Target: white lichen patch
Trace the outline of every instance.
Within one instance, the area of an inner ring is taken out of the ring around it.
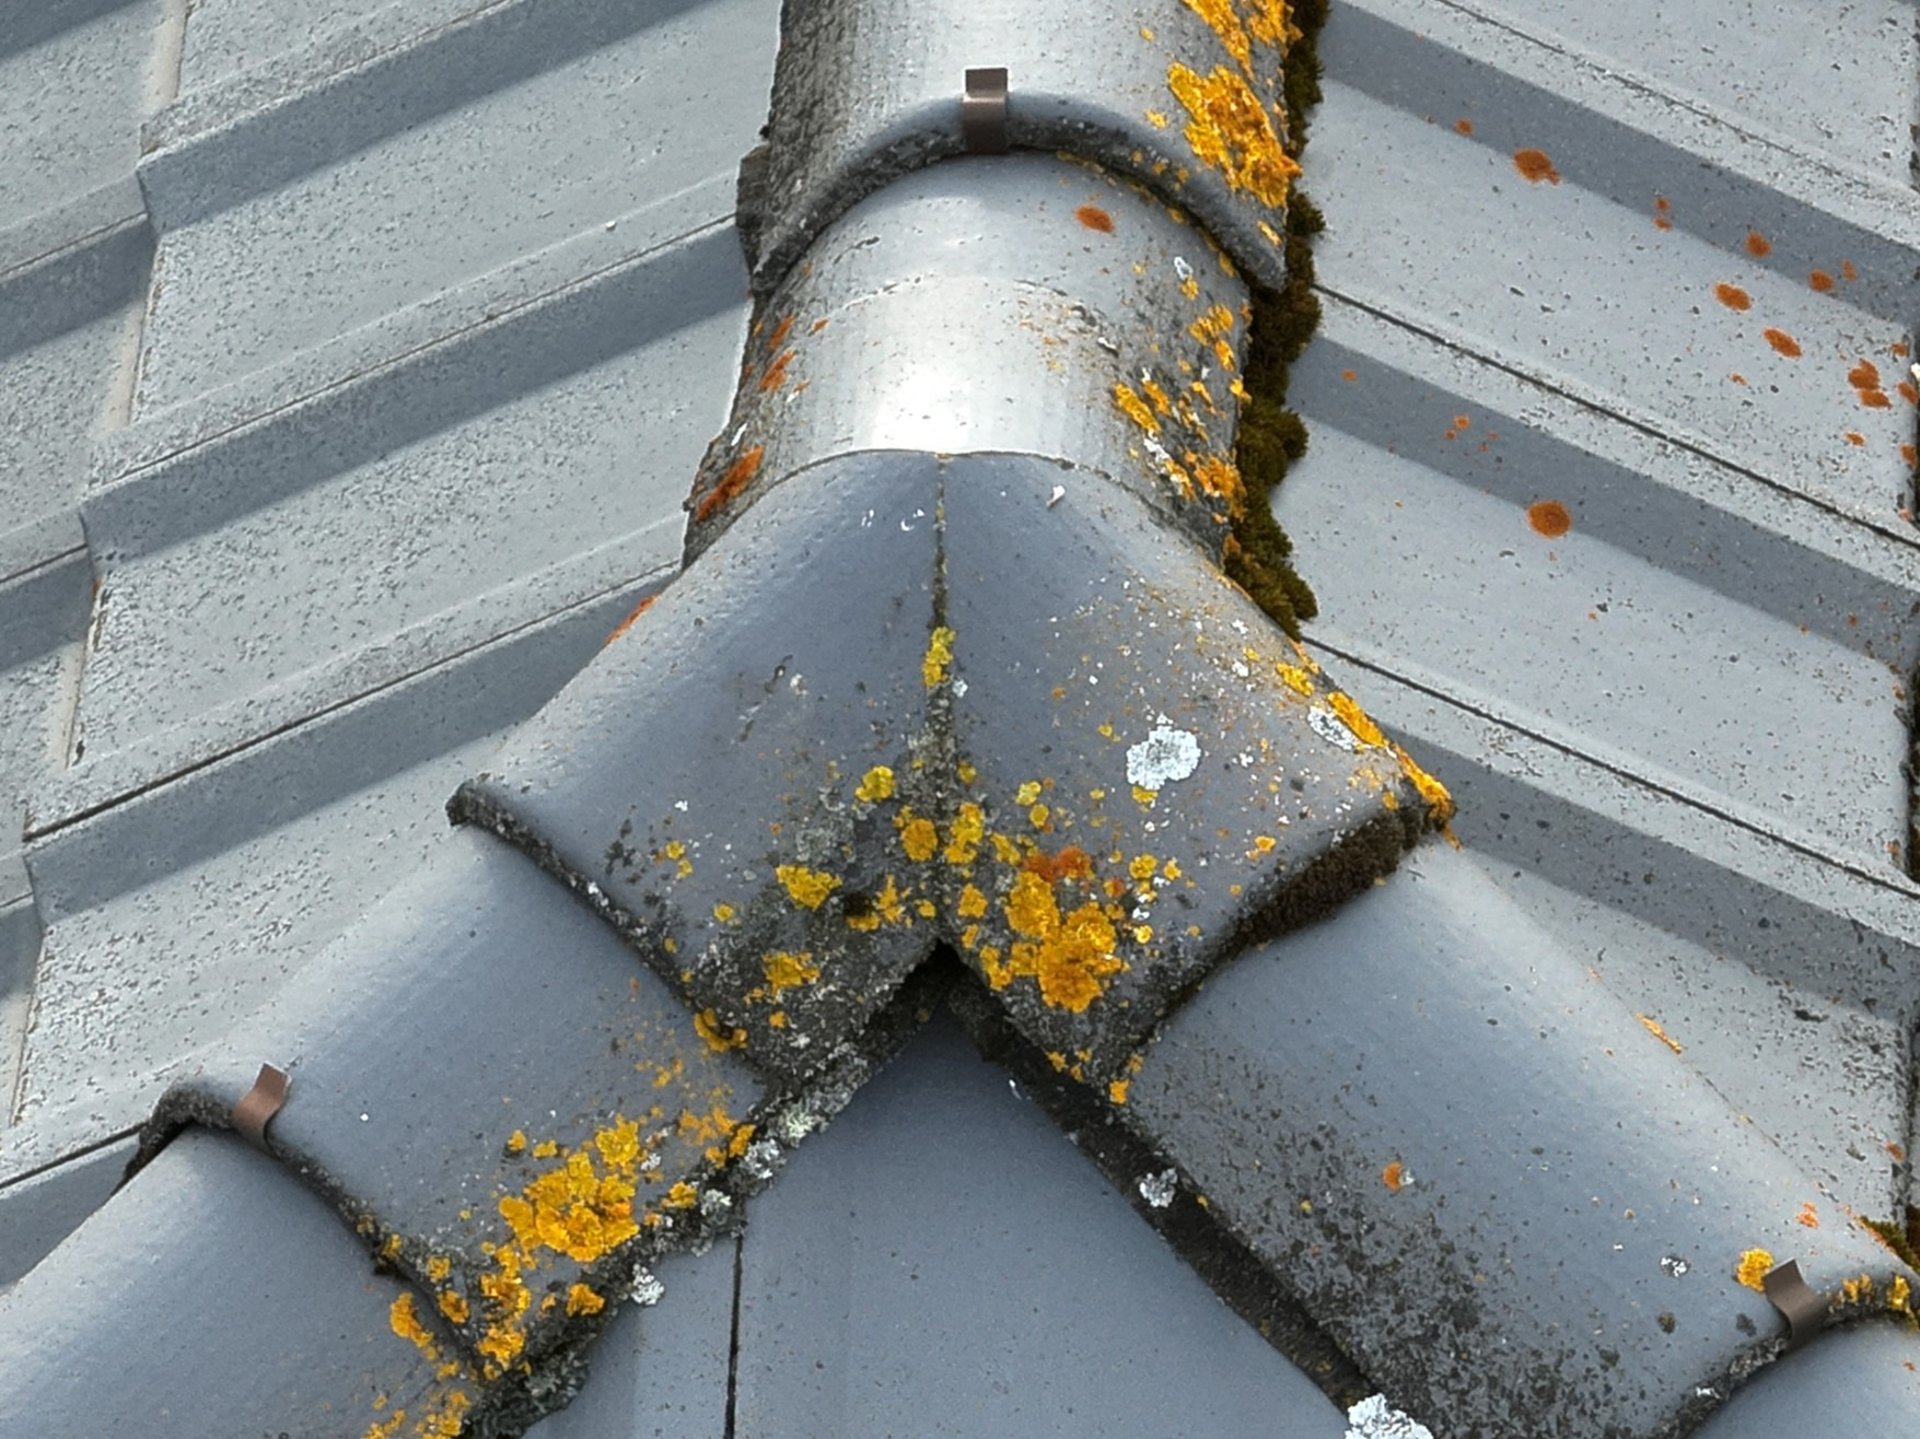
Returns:
[[[1177,1191],[1177,1175],[1175,1170],[1170,1169],[1141,1177],[1138,1182],[1138,1189],[1142,1197],[1149,1206],[1156,1209],[1163,1209],[1171,1204]]]
[[[1319,737],[1349,753],[1357,752],[1361,746],[1359,738],[1331,709],[1318,705],[1308,708],[1307,717],[1310,726]]]
[[[1347,1414],[1348,1429],[1344,1439],[1434,1439],[1431,1431],[1401,1411],[1392,1407],[1381,1393],[1364,1399],[1350,1408]]]
[[[1162,724],[1153,729],[1146,739],[1128,748],[1126,770],[1128,781],[1139,789],[1157,793],[1164,785],[1189,778],[1197,769],[1202,753],[1196,734]]]
[[[629,1297],[634,1303],[643,1307],[650,1307],[658,1303],[664,1296],[665,1288],[661,1281],[648,1269],[642,1266],[636,1268],[629,1290]]]

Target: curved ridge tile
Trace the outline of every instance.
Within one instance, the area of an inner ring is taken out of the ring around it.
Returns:
[[[440,853],[168,1092],[144,1138],[153,1169],[184,1142],[162,1143],[187,1120],[223,1125],[265,1060],[289,1073],[288,1096],[265,1130],[268,1151],[333,1204],[359,1237],[342,1267],[377,1264],[417,1285],[409,1314],[434,1313],[449,1335],[435,1359],[461,1380],[489,1420],[538,1413],[578,1372],[574,1354],[623,1300],[646,1253],[690,1241],[712,1216],[703,1182],[747,1150],[765,1090],[738,1057],[711,1048],[677,996],[634,960],[615,934],[564,889],[493,837],[467,829],[449,836]],[[395,1308],[394,1332],[421,1333]]]
[[[825,458],[871,450],[1028,453],[1074,463],[1120,481],[1218,559],[1242,497],[1233,448],[1251,311],[1248,286],[1205,229],[1124,177],[1070,159],[1020,154],[955,161],[909,175],[859,203],[830,226],[762,307],[751,336],[731,417],[707,452],[690,499],[689,561],[769,488]]]
[[[861,455],[827,462],[769,493],[455,803],[456,812],[514,838],[595,902],[699,1009],[714,1038],[790,1079],[802,1079],[841,1049],[937,942],[951,946],[997,991],[1027,1036],[1087,1078],[1112,1079],[1167,1004],[1247,937],[1296,923],[1373,881],[1444,810],[1445,798],[1297,648],[1275,644],[1254,605],[1121,488],[1032,456]]]
[[[441,1375],[446,1338],[432,1317],[422,1317],[415,1344],[396,1332],[390,1316],[413,1296],[400,1281],[368,1270],[363,1246],[297,1178],[230,1137],[197,1130],[180,1138],[0,1300],[0,1332],[7,1334],[7,1362],[0,1366],[0,1413],[8,1433],[30,1432],[45,1439],[118,1434],[177,1436],[264,1434],[330,1439],[397,1419],[389,1433],[453,1432],[470,1406],[473,1390],[456,1375]],[[168,1319],[221,1315],[217,1337],[207,1325]],[[442,1420],[453,1429],[402,1428]],[[218,1347],[217,1371],[206,1351]]]
[[[1910,1304],[1910,1279],[1848,1214],[1820,1211],[1814,1184],[1509,902],[1466,855],[1432,844],[1408,858],[1397,876],[1320,925],[1263,948],[1218,975],[1161,1032],[1132,1083],[1128,1113],[1399,1404],[1446,1435],[1620,1438],[1682,1435],[1785,1347],[1784,1324],[1758,1286],[1768,1268],[1794,1259],[1835,1318]]]
[[[764,186],[766,207],[751,268],[762,293],[779,280],[826,226],[857,200],[915,169],[966,152],[960,108],[969,69],[1003,67],[1007,72],[1006,139],[1015,148],[1069,152],[1140,180],[1170,202],[1192,210],[1250,272],[1276,289],[1284,273],[1281,227],[1288,185],[1297,168],[1282,150],[1288,122],[1279,78],[1286,46],[1299,36],[1284,0],[1165,0],[1130,13],[1079,4],[987,0],[929,8],[922,0],[860,0],[851,4],[788,4],[783,19]]]
[[[1910,1323],[1900,1326],[1882,1322],[1856,1324],[1826,1337],[1762,1372],[1696,1431],[1697,1439],[1773,1439],[1782,1435],[1828,1433],[1841,1424],[1850,1433],[1890,1435],[1910,1431],[1920,1410],[1920,1345]]]

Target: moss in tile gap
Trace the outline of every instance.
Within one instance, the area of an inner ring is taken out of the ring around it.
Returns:
[[[1174,1166],[1130,1129],[1102,1089],[1073,1080],[1013,1026],[1004,1009],[974,974],[944,955],[923,968],[940,966],[948,981],[947,1000],[984,1058],[1005,1068],[1028,1095],[1041,1105],[1136,1209],[1232,1310],[1314,1381],[1343,1411],[1380,1389],[1314,1321],[1258,1255],[1184,1181],[1174,1185],[1170,1202],[1156,1206],[1141,1193],[1140,1180],[1174,1171]]]
[[[1320,306],[1315,293],[1311,239],[1325,227],[1321,212],[1297,185],[1288,200],[1284,253],[1287,279],[1278,291],[1255,286],[1235,461],[1246,491],[1225,551],[1225,570],[1291,638],[1300,638],[1300,624],[1318,614],[1317,598],[1292,564],[1292,544],[1272,513],[1273,495],[1291,464],[1307,451],[1307,432],[1297,413],[1286,406],[1290,369],[1319,324]],[[1309,111],[1321,98],[1317,34],[1326,17],[1326,0],[1303,0],[1292,13],[1303,35],[1289,47],[1283,66],[1282,87],[1287,113],[1286,151],[1297,161],[1306,143]]]
[[[1904,1263],[1911,1269],[1920,1270],[1920,1208],[1908,1206],[1904,1222],[1898,1219],[1878,1220],[1864,1217],[1860,1222],[1871,1231]]]

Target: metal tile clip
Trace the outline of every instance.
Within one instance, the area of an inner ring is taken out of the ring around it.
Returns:
[[[1010,148],[1008,136],[1008,72],[1005,67],[967,68],[961,111],[963,141],[968,152],[980,154],[1006,154]]]
[[[1796,1261],[1790,1260],[1775,1267],[1764,1276],[1763,1284],[1766,1297],[1787,1321],[1789,1328],[1789,1352],[1801,1346],[1826,1326],[1826,1301],[1805,1282]]]
[[[229,1117],[233,1128],[257,1148],[266,1150],[266,1128],[284,1104],[290,1088],[290,1079],[285,1071],[269,1063],[263,1063],[253,1085],[232,1108]]]

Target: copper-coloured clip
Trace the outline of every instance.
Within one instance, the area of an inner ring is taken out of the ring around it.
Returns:
[[[1796,1261],[1790,1260],[1768,1271],[1763,1280],[1764,1294],[1786,1320],[1789,1327],[1789,1351],[1799,1347],[1826,1327],[1826,1301],[1806,1283]]]
[[[286,1072],[269,1063],[263,1063],[253,1085],[232,1108],[229,1117],[233,1128],[257,1148],[266,1149],[266,1128],[284,1104],[290,1087],[290,1079]]]
[[[1010,148],[1008,136],[1008,72],[1005,67],[967,68],[961,116],[963,141],[969,153],[988,154],[1006,154]]]

